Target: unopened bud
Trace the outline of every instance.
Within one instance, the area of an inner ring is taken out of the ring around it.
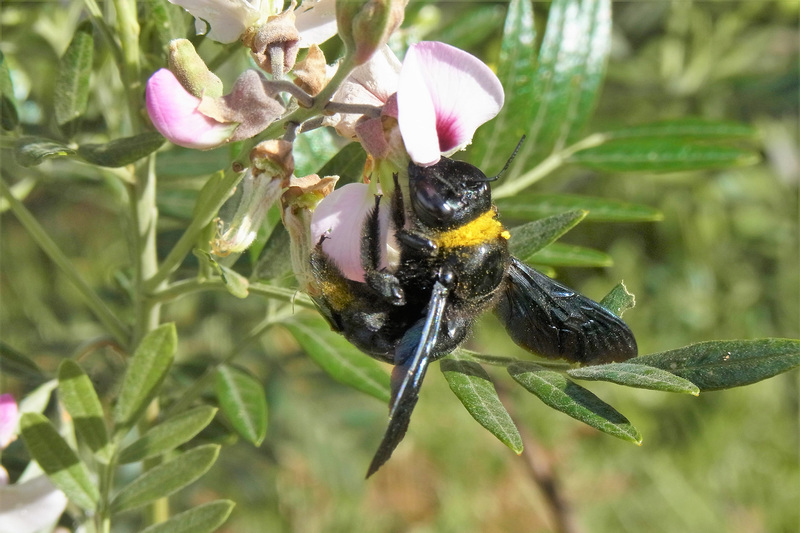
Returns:
[[[213,98],[223,96],[223,82],[209,70],[203,60],[197,53],[191,42],[185,39],[174,39],[169,43],[168,68],[175,76],[189,93],[198,98],[202,98],[204,95]]]
[[[265,24],[258,27],[248,29],[242,37],[243,43],[250,48],[255,61],[261,68],[279,78],[291,70],[294,66],[299,48],[300,36],[295,24],[295,15],[293,5],[278,15],[270,16]]]
[[[356,65],[362,64],[369,60],[373,53],[385,44],[391,35],[403,21],[405,7],[408,0],[351,0],[337,2],[336,7],[339,34],[353,60]]]

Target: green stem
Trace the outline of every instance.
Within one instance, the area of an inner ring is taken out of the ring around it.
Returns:
[[[139,43],[140,28],[137,16],[137,5],[135,0],[115,0],[114,5],[117,12],[118,31],[122,50],[121,76],[128,100],[129,115],[133,132],[138,132],[140,121],[140,112],[142,108]]]
[[[105,303],[78,272],[67,257],[30,212],[11,192],[4,180],[0,179],[0,190],[5,197],[11,210],[29,234],[45,253],[61,270],[67,278],[77,289],[88,306],[103,325],[120,344],[127,344],[129,334],[125,325]]]
[[[93,23],[105,40],[115,59],[115,64],[122,65],[122,52],[112,32],[104,20],[102,12],[96,0],[83,0],[84,5]]]
[[[492,195],[495,199],[509,197],[517,194],[546,176],[567,162],[572,155],[581,150],[601,145],[609,139],[608,134],[596,133],[585,138],[571,145],[551,154],[535,167],[512,181],[507,182],[492,190]]]
[[[172,301],[182,296],[197,292],[208,291],[226,291],[227,289],[221,278],[203,279],[194,278],[175,282],[150,295],[151,300],[163,303]],[[289,289],[256,282],[251,282],[248,286],[248,291],[255,294],[269,298],[286,302],[290,302],[300,307],[312,309],[316,307],[308,296],[294,289]]]

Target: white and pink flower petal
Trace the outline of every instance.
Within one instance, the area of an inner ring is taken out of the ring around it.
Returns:
[[[217,147],[228,140],[239,124],[233,123],[221,123],[201,113],[198,109],[201,99],[187,92],[172,72],[166,69],[160,69],[148,80],[146,88],[146,103],[149,116],[155,128],[171,142],[184,147],[205,150]]]
[[[442,154],[451,154],[469,144],[477,128],[498,114],[504,102],[504,92],[499,80],[489,67],[474,56],[462,50],[440,42],[421,42],[410,47],[403,62],[398,85],[398,123],[407,150],[413,162],[425,166],[435,164]]]

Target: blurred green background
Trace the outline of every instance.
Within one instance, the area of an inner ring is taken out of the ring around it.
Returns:
[[[796,1],[650,1],[614,3],[614,39],[607,80],[590,130],[688,116],[742,121],[760,128],[764,159],[753,167],[688,173],[609,175],[568,166],[536,185],[536,190],[575,193],[622,199],[659,208],[665,220],[647,224],[582,223],[563,240],[607,251],[615,260],[610,269],[560,269],[558,278],[597,300],[622,278],[638,302],[624,317],[637,335],[641,354],[661,351],[704,340],[765,337],[800,337],[799,210],[800,160],[798,120],[800,9]],[[386,406],[331,380],[300,351],[286,331],[275,328],[236,359],[263,380],[270,404],[269,436],[258,450],[244,442],[231,443],[208,475],[172,500],[176,510],[223,496],[238,504],[224,532],[471,532],[556,530],[550,510],[524,462],[472,421],[435,367],[430,372],[406,440],[379,474],[364,483],[365,469],[385,428]],[[540,460],[551,467],[580,532],[796,532],[800,526],[800,417],[797,371],[742,389],[688,397],[595,384],[588,387],[627,416],[645,437],[641,448],[599,433],[542,405],[499,371],[490,370],[509,409]],[[102,393],[110,388],[123,363],[113,349],[87,342],[103,333],[75,292],[9,213],[3,211],[0,247],[0,334],[2,341],[53,371],[63,357],[78,356]],[[3,141],[3,179],[36,183],[25,202],[86,277],[112,302],[122,303],[127,256],[119,184],[90,167],[55,162],[25,170],[15,165]],[[81,4],[3,2],[1,48],[11,67],[27,131],[46,130],[52,119],[53,71],[79,19]],[[187,380],[207,362],[225,355],[264,315],[266,302],[255,297],[240,301],[224,293],[185,297],[165,309],[165,319],[177,322],[183,371],[172,379]],[[411,2],[404,25],[406,38],[443,40],[488,60],[496,56],[506,4],[499,2]],[[209,172],[226,165],[227,148],[206,154],[174,149],[160,156],[163,249],[183,228],[195,192]],[[469,345],[492,354],[519,353],[489,316]],[[117,82],[101,54],[91,107],[113,107]],[[97,135],[116,129],[111,112],[97,113]],[[34,384],[5,378],[2,389],[22,395]],[[203,438],[232,442],[229,431],[221,425]],[[309,142],[308,167],[327,159]],[[544,26],[547,3],[536,3],[537,24]],[[25,454],[19,441],[9,449],[10,461]],[[164,60],[152,57],[153,71]]]

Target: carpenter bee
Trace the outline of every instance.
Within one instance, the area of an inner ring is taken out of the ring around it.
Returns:
[[[602,306],[553,280],[510,255],[508,248],[509,232],[502,226],[492,203],[489,178],[477,166],[444,157],[435,165],[424,167],[409,163],[408,204],[404,199],[397,176],[389,207],[391,226],[400,253],[396,266],[380,268],[381,251],[379,213],[382,207],[377,195],[374,208],[367,216],[362,228],[361,257],[365,282],[348,279],[322,249],[323,236],[311,253],[311,267],[317,286],[312,297],[332,328],[370,356],[394,365],[391,380],[390,421],[382,441],[370,465],[367,478],[387,461],[405,434],[429,363],[448,355],[466,339],[476,319],[487,309],[494,309],[514,343],[540,356],[590,364],[625,360],[638,354],[635,338],[625,323]]]

